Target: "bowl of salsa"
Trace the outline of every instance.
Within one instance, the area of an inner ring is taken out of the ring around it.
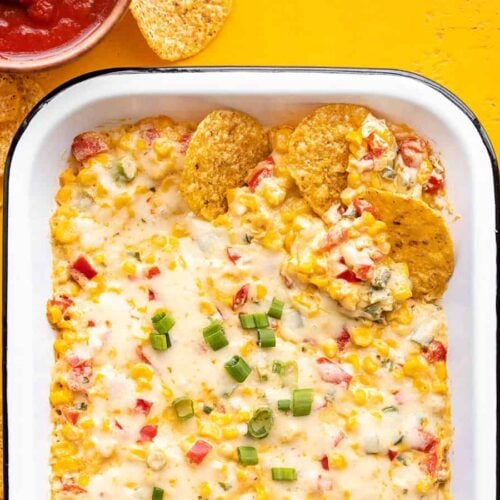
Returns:
[[[120,18],[128,8],[129,0],[0,0],[0,70],[29,71],[44,69],[62,64],[76,58],[97,44]]]

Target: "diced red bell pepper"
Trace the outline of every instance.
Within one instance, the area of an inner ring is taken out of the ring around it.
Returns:
[[[147,442],[151,441],[156,437],[158,429],[157,425],[146,425],[141,428],[139,433],[140,437],[139,436],[138,442]]]
[[[249,284],[245,284],[237,291],[233,298],[232,309],[236,310],[242,306],[247,302],[250,285]]]
[[[289,289],[293,288],[294,287],[294,283],[293,280],[286,275],[282,275],[285,286]]]
[[[87,490],[78,485],[74,484],[65,483],[64,485],[63,483],[62,490],[64,491],[73,493],[77,494],[81,493],[85,493],[88,491]]]
[[[200,464],[204,459],[208,453],[212,450],[212,446],[208,443],[202,440],[198,440],[193,446],[187,453],[187,458],[191,463]]]
[[[438,456],[436,450],[432,450],[426,457],[423,461],[420,462],[420,467],[427,475],[435,476],[438,464]]]
[[[355,198],[353,202],[356,212],[358,216],[361,216],[363,212],[368,212],[372,214],[375,218],[379,217],[375,209],[371,203],[364,199],[360,198]]]
[[[136,348],[136,354],[140,360],[147,364],[151,365],[151,363],[149,359],[146,356],[143,351],[143,349],[141,345],[138,345]]]
[[[95,321],[91,320],[88,320],[87,325],[89,328],[94,327],[95,327],[96,324]]]
[[[445,346],[439,341],[434,340],[430,344],[424,354],[428,362],[432,363],[440,361],[445,361],[447,357],[447,350]]]
[[[60,308],[62,312],[65,312],[72,304],[73,306],[73,300],[64,295],[59,296],[59,297],[51,299],[50,302],[51,305],[54,305]]]
[[[94,278],[98,273],[92,266],[84,256],[79,256],[77,260],[70,265],[69,270],[70,275],[72,279],[82,286],[88,281]]]
[[[67,421],[73,425],[76,425],[80,416],[81,412],[76,410],[68,409],[63,409],[63,414]]]
[[[427,143],[421,137],[415,136],[410,136],[402,139],[399,143],[399,152],[406,166],[414,168],[418,168],[423,161],[429,157],[429,148]]]
[[[141,136],[146,142],[149,146],[153,143],[153,141],[159,137],[160,135],[159,131],[154,127],[151,126],[141,130]]]
[[[73,356],[67,359],[72,368],[68,375],[67,384],[69,389],[76,392],[86,392],[91,385],[91,379],[93,371],[93,366],[92,359],[81,359],[76,356]]]
[[[351,380],[352,376],[344,370],[337,364],[324,357],[321,357],[316,360],[321,379],[326,382],[344,386],[348,387]]]
[[[398,451],[390,449],[388,451],[388,458],[392,461],[397,457],[398,453]]]
[[[330,251],[341,243],[347,240],[348,234],[347,229],[341,229],[339,230],[335,230],[328,232],[323,242],[319,248],[320,251],[325,252]]]
[[[340,352],[342,352],[343,351],[350,340],[350,335],[348,331],[344,328],[343,328],[341,333],[340,334],[336,339],[337,345]]]
[[[370,279],[373,273],[373,266],[371,265],[360,265],[355,268],[355,273],[356,277],[362,281],[366,281]]]
[[[268,157],[257,165],[250,174],[247,180],[247,184],[251,192],[254,192],[257,187],[262,179],[271,177],[273,174],[273,168],[275,163],[273,157]]]
[[[356,283],[361,281],[355,274],[352,270],[348,269],[346,269],[346,270],[336,276],[336,278],[344,280],[351,283]]]
[[[435,194],[443,187],[444,183],[444,179],[442,175],[439,176],[435,174],[431,174],[424,187],[424,191],[428,194],[434,195]]]
[[[322,467],[325,471],[329,471],[329,459],[327,455],[323,455],[320,461]]]
[[[150,289],[148,289],[148,299],[149,301],[153,301],[156,300],[156,295],[154,291]]]
[[[161,270],[157,266],[153,266],[146,271],[146,277],[147,279],[151,279],[161,274]]]
[[[153,403],[140,398],[139,397],[136,401],[135,410],[138,413],[145,414],[143,415],[148,415],[153,405]]]
[[[439,442],[438,438],[429,432],[424,429],[418,429],[419,442],[415,449],[428,453],[434,450]]]
[[[108,151],[109,147],[101,134],[94,132],[85,132],[75,137],[72,144],[71,149],[73,155],[77,161],[83,161],[102,152]]]
[[[183,154],[185,154],[189,145],[190,142],[193,134],[184,134],[179,140],[180,148],[180,152]]]
[[[241,259],[241,255],[235,250],[231,247],[227,247],[226,250],[227,255],[230,261],[235,264],[237,260]]]

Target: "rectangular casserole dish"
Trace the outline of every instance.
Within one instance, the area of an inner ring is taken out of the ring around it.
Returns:
[[[119,69],[85,75],[64,85],[47,96],[27,118],[13,141],[6,167],[4,194],[3,357],[4,447],[5,499],[49,498],[49,391],[53,333],[45,318],[45,303],[51,292],[51,247],[48,221],[54,207],[53,200],[73,136],[85,130],[162,113],[179,120],[199,120],[212,109],[232,107],[250,113],[266,125],[298,120],[308,111],[321,103],[348,102],[363,104],[393,121],[404,121],[430,140],[447,168],[448,194],[460,219],[451,224],[457,259],[455,272],[443,301],[448,318],[449,334],[449,366],[454,432],[452,455],[452,493],[456,500],[493,499],[496,493],[496,416],[497,246],[496,238],[498,181],[496,160],[487,136],[476,118],[455,96],[435,83],[412,74],[387,70],[361,70],[306,68],[177,68],[173,69]]]

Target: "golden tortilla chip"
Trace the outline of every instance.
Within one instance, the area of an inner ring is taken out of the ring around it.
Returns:
[[[0,175],[2,175],[7,154],[13,137],[24,118],[43,95],[43,91],[37,82],[29,76],[21,75],[0,74]]]
[[[270,153],[269,139],[265,130],[255,119],[248,115],[240,112],[227,110],[218,110],[210,113],[198,126],[189,144],[186,154],[180,188],[184,198],[192,211],[208,220],[212,220],[227,210],[226,193],[228,189],[243,185],[250,169]]]
[[[387,224],[391,249],[391,256],[396,262],[407,262],[413,286],[413,297],[430,301],[438,300],[445,291],[449,280],[454,270],[454,254],[453,243],[443,217],[421,200],[390,192],[373,189],[369,189],[363,194],[363,198],[372,203],[381,220]]]
[[[340,194],[347,184],[347,169],[349,153],[348,143],[345,137],[347,133],[359,128],[366,117],[370,113],[368,109],[361,106],[349,104],[332,104],[321,107],[308,116],[297,126],[290,140],[287,165],[291,174],[303,195],[315,212],[321,215],[330,208],[332,204],[340,201]]]
[[[207,46],[210,41],[218,34],[231,10],[233,0],[131,0],[131,10],[145,39],[153,51],[164,60],[175,61],[195,55]]]

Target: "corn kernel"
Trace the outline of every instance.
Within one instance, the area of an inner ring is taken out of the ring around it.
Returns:
[[[200,484],[199,495],[202,497],[208,497],[211,493],[212,490],[208,482],[204,482]]]
[[[149,381],[152,379],[154,372],[152,368],[148,364],[142,363],[138,363],[133,366],[131,370],[131,376],[135,381],[141,378],[145,379]]]
[[[73,193],[73,189],[71,185],[66,185],[61,187],[58,191],[56,195],[56,201],[60,204],[62,204],[71,200],[72,198]]]
[[[369,235],[373,237],[379,234],[387,229],[387,227],[385,223],[381,221],[376,221],[372,224],[371,224],[367,231]]]
[[[324,353],[326,357],[330,358],[334,358],[336,355],[338,351],[338,346],[335,340],[330,338],[322,342],[321,345],[322,352]]]
[[[353,328],[351,334],[352,339],[355,344],[361,347],[367,347],[373,342],[374,338],[374,328],[369,326],[358,326]]]
[[[135,447],[133,447],[128,450],[130,455],[132,459],[146,460],[147,456],[147,451],[143,448]]]
[[[283,245],[284,240],[281,235],[273,231],[269,231],[265,235],[260,242],[263,247],[269,250],[277,251],[281,249]]]
[[[120,209],[129,205],[131,201],[131,197],[126,193],[121,193],[114,198],[114,206],[118,209]]]
[[[367,356],[363,360],[362,365],[364,370],[368,373],[372,374],[376,372],[379,366],[378,365],[372,358]]]
[[[389,345],[385,341],[378,339],[376,339],[373,344],[375,348],[380,355],[384,357],[387,357],[389,353]]]
[[[422,356],[418,355],[419,356],[409,356],[405,362],[403,366],[403,371],[406,376],[411,377],[415,377],[427,373],[428,369],[428,365],[426,361]]]
[[[447,372],[446,363],[443,361],[439,361],[434,364],[436,375],[440,381],[446,381],[447,377]]]
[[[445,382],[441,381],[434,381],[432,385],[432,391],[437,394],[446,394],[447,392],[447,386]]]
[[[255,500],[268,500],[269,498],[269,496],[266,489],[261,485],[256,485],[255,488],[255,494],[256,492]]]
[[[120,139],[118,144],[120,148],[128,151],[129,150],[133,150],[134,148],[134,136],[130,133],[125,133]]]
[[[256,285],[256,295],[259,300],[261,300],[265,298],[267,293],[267,288],[263,285],[259,283],[259,284]]]
[[[154,140],[153,145],[153,149],[159,158],[166,158],[172,155],[174,151],[174,146],[172,142],[168,139],[163,137],[161,137]]]
[[[183,224],[179,223],[175,223],[172,229],[172,236],[173,236],[177,238],[181,238],[190,236],[190,232],[188,228]]]
[[[198,431],[200,436],[209,438],[215,441],[220,441],[222,436],[221,437],[221,432],[220,428],[216,424],[209,422],[201,422],[198,426]]]
[[[352,392],[354,401],[357,405],[361,406],[365,404],[367,400],[367,396],[366,391],[360,388],[357,388]]]
[[[345,356],[345,361],[351,364],[355,369],[359,369],[360,365],[359,359],[358,355],[354,354],[355,353],[350,353]]]
[[[61,429],[61,433],[66,440],[70,441],[74,441],[80,439],[83,435],[83,431],[79,428],[68,423],[67,423],[63,425]]]
[[[59,242],[63,244],[67,244],[75,242],[79,237],[78,233],[74,230],[72,226],[71,221],[67,219],[63,219],[58,222],[55,226],[53,230],[53,235],[55,239]]]
[[[216,311],[216,309],[214,305],[209,302],[203,301],[200,304],[199,308],[200,312],[208,316],[213,315]]]
[[[93,428],[94,427],[94,423],[93,419],[87,417],[79,420],[79,427],[85,430],[89,430]]]
[[[137,268],[135,262],[128,260],[122,264],[122,269],[125,273],[126,274],[130,276],[134,276],[136,274]]]
[[[236,414],[235,418],[237,422],[247,422],[250,420],[251,416],[250,412],[248,411],[241,410]]]
[[[392,295],[395,300],[399,302],[401,302],[410,298],[411,298],[412,294],[411,288],[409,284],[407,283],[402,283],[398,285],[398,286],[391,290]]]
[[[357,429],[358,425],[358,420],[356,416],[350,416],[346,421],[345,427],[347,431],[353,431]]]
[[[63,389],[53,390],[50,394],[50,401],[53,406],[56,406],[68,404],[72,401],[73,397],[72,393],[68,389],[64,388]]]
[[[83,464],[79,459],[72,457],[63,457],[58,460],[53,466],[53,471],[56,476],[61,476],[67,473],[72,473],[77,472],[83,468]]]
[[[426,477],[417,482],[416,487],[416,488],[418,492],[423,494],[428,493],[433,486],[434,482],[433,478],[429,477]]]
[[[335,453],[330,455],[329,460],[329,465],[333,468],[338,469],[342,469],[346,467],[347,463],[345,458],[342,454],[338,453]]]
[[[167,243],[167,237],[163,235],[157,234],[156,234],[151,237],[151,241],[153,244],[154,245],[159,248],[163,248]]]
[[[71,168],[67,168],[67,169],[63,171],[59,178],[60,182],[62,186],[69,184],[75,181],[76,177]]]
[[[90,476],[87,474],[80,474],[77,479],[77,483],[82,487],[84,488],[87,487],[90,481]]]
[[[246,481],[249,477],[249,473],[246,471],[240,468],[236,471],[236,477],[239,482],[241,482]]]
[[[91,186],[96,183],[97,177],[96,173],[92,170],[88,168],[83,168],[78,174],[77,178],[80,183],[84,186]]]
[[[235,427],[227,427],[222,430],[223,438],[229,440],[237,438],[240,434],[237,428]]]
[[[47,317],[49,322],[54,325],[58,323],[62,318],[62,311],[60,307],[54,304],[50,304],[50,302],[49,301],[47,308]]]
[[[376,172],[372,172],[370,175],[370,183],[371,187],[378,189],[380,189],[382,186],[381,180],[378,173]]]
[[[79,451],[76,445],[70,441],[61,441],[52,445],[52,451],[53,455],[57,457],[70,456],[74,455]]]
[[[71,348],[70,343],[62,339],[56,339],[54,342],[54,349],[56,353],[62,356],[63,355]]]
[[[356,171],[351,171],[353,172],[349,172],[347,179],[347,183],[350,188],[355,189],[361,186],[361,182],[362,183],[360,174]]]

